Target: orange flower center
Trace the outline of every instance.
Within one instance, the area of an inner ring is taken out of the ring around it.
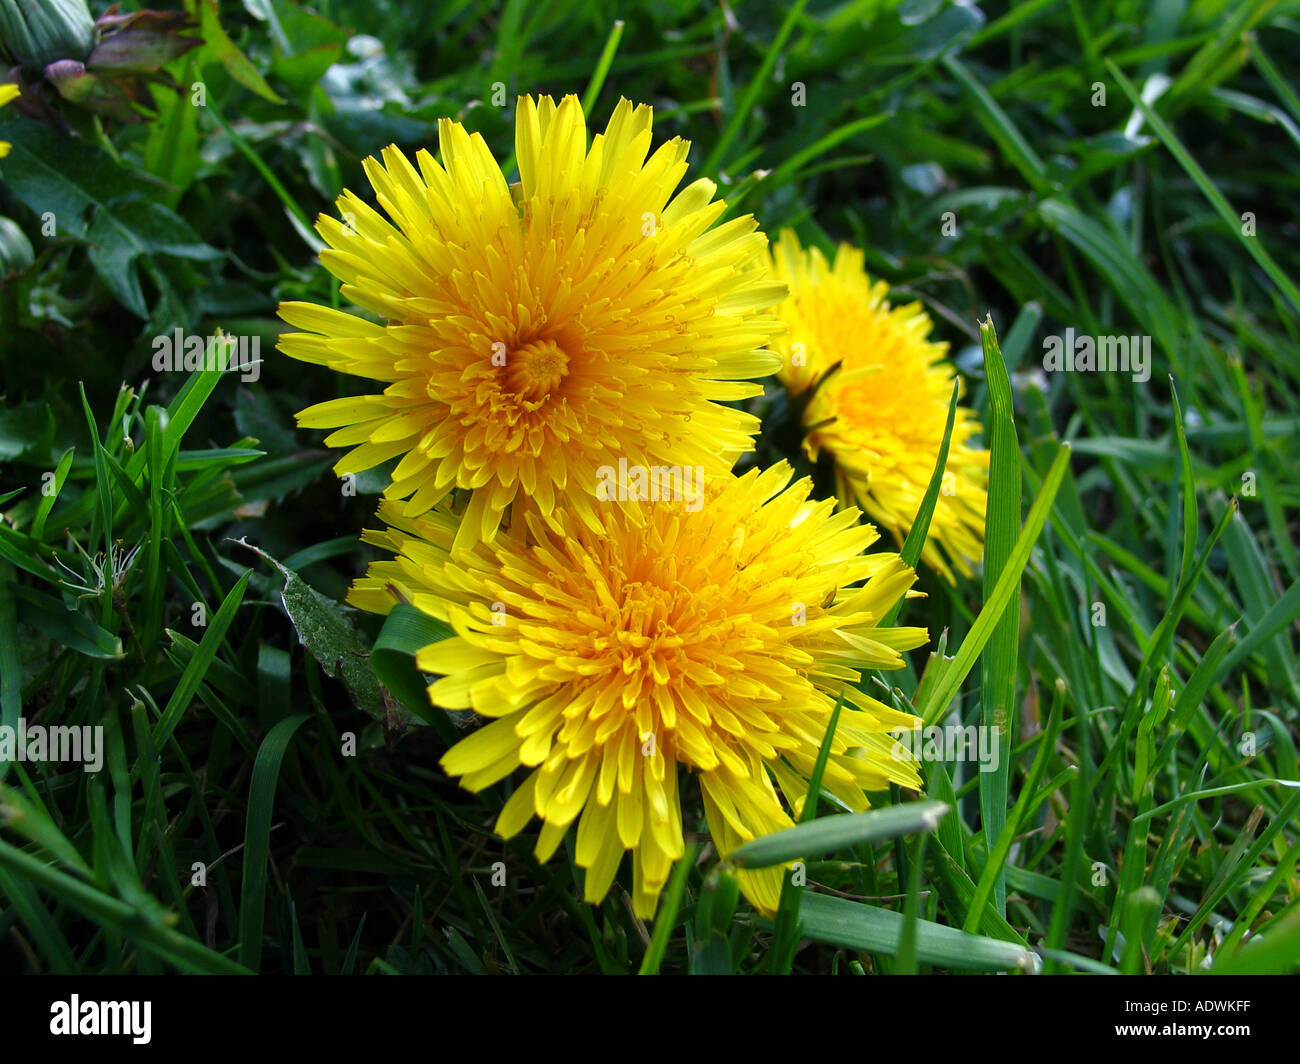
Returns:
[[[536,409],[557,389],[568,373],[569,357],[554,341],[544,339],[533,341],[515,349],[507,356],[505,377],[508,388],[520,400],[527,404],[529,409]]]
[[[651,583],[631,582],[623,586],[622,603],[612,636],[617,643],[623,673],[629,677],[639,672],[655,678],[657,682],[666,683],[671,669],[681,664],[681,648],[684,641],[678,630],[683,624],[689,629],[694,623],[686,590],[680,586],[674,589],[665,589]]]

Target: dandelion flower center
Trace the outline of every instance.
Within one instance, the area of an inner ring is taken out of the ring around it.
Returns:
[[[528,343],[507,355],[506,380],[509,388],[529,410],[538,409],[561,385],[568,373],[569,359],[563,349],[552,340],[544,339]]]
[[[884,346],[875,348],[861,360],[872,368],[840,387],[835,411],[838,419],[849,426],[869,426],[875,438],[888,440],[888,444],[874,447],[879,451],[898,451],[910,449],[935,457],[942,440],[946,417],[947,399],[936,400],[929,368],[901,349],[901,338],[890,338],[895,340],[893,351]],[[943,380],[944,385],[951,389],[951,380]],[[821,434],[813,432],[812,436],[815,443]]]

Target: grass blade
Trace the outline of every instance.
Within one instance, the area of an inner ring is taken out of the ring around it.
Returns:
[[[934,721],[951,702],[982,651],[1019,583],[1021,574],[1045,522],[1068,464],[1070,452],[1069,445],[1063,443],[1059,449],[1001,575],[953,660],[942,672],[922,703],[915,708],[926,723]]]
[[[836,946],[896,956],[902,940],[905,919],[901,914],[866,904],[821,894],[808,893],[803,900],[802,933],[806,938]],[[1028,949],[1017,944],[970,934],[926,920],[916,920],[916,957],[921,962],[960,970],[1037,972],[1040,959]]]
[[[876,810],[826,817],[753,839],[730,853],[726,858],[727,862],[741,868],[764,868],[807,857],[819,856],[858,845],[869,844],[903,835],[934,830],[950,807],[939,801],[919,801]]]
[[[309,718],[309,714],[299,714],[280,721],[270,730],[259,749],[254,765],[249,795],[243,862],[241,894],[239,951],[240,963],[256,972],[260,967],[265,909],[266,872],[274,800],[282,758],[295,732]]]
[[[1009,562],[1020,529],[1021,509],[1020,447],[1015,426],[1011,387],[991,318],[986,318],[980,328],[989,395],[990,467],[983,581],[983,594],[987,602]],[[994,734],[999,748],[996,769],[979,772],[979,801],[987,848],[1002,834],[1007,815],[1017,675],[1020,616],[1020,583],[1018,577],[1008,603],[991,635],[981,662],[980,699],[980,725]],[[1005,916],[1006,887],[999,860],[992,886],[997,912]]]

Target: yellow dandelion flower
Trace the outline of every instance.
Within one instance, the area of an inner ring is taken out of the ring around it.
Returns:
[[[482,137],[447,119],[438,123],[442,164],[422,150],[413,164],[393,146],[364,164],[387,220],[349,191],[337,200],[344,221],[321,217],[316,227],[328,246],[320,260],[342,283],[342,295],[384,323],[305,303],[285,303],[279,314],[300,332],[282,336],[280,347],[287,355],[387,384],[382,392],[322,403],[299,414],[301,426],[336,429],[325,443],[353,449],[334,468],[342,476],[402,455],[387,493],[411,514],[425,513],[456,488],[472,491],[460,545],[494,535],[507,505],[530,496],[544,516],[563,503],[594,530],[598,471],[620,457],[639,466],[697,466],[722,474],[752,443],[758,419],[721,403],[762,393],[749,379],[773,373],[778,361],[764,346],[781,327],[769,309],[786,291],[767,276],[766,239],[749,215],[714,226],[726,206],[703,178],[673,194],[687,170],[688,143],[675,137],[650,154],[652,108],[620,101],[606,129],[588,144],[584,116],[576,96],[561,100],[520,98],[515,131],[520,183],[510,187]]]
[[[878,626],[915,576],[896,554],[865,554],[878,535],[854,510],[835,512],[833,500],[810,501],[808,479],[787,488],[793,472],[785,462],[766,471],[711,479],[695,512],[681,503],[604,504],[596,508],[597,528],[560,509],[548,523],[531,507],[513,515],[509,528],[449,563],[458,518],[445,508],[412,518],[387,501],[379,512],[391,528],[366,537],[398,555],[374,565],[348,596],[352,604],[383,613],[402,599],[449,623],[457,634],[418,653],[419,668],[439,678],[428,689],[433,704],[495,718],[447,751],[441,765],[470,791],[481,791],[522,767],[528,770],[495,823],[504,838],[517,834],[535,815],[542,821],[536,856],[547,861],[576,820],[576,863],[585,870],[585,897],[594,904],[607,894],[625,851],[632,851],[633,908],[651,917],[674,860],[684,852],[679,766],[697,775],[710,835],[724,856],[745,841],[793,824],[840,688],[846,696],[824,779],[826,788],[853,811],[891,782],[919,789],[914,762],[894,759],[890,730],[918,722],[857,690],[864,670],[902,667],[901,652],[925,643],[925,629]],[[782,871],[739,872],[740,886],[757,909],[770,914],[778,904]]]
[[[0,107],[5,106],[20,95],[20,87],[15,84],[7,83],[5,84],[0,84]],[[10,142],[0,141],[0,158],[4,158],[10,153],[11,147]]]
[[[929,483],[944,434],[955,371],[946,360],[947,344],[928,341],[932,323],[918,303],[891,307],[886,283],[867,277],[862,251],[841,244],[832,266],[817,248],[802,250],[793,233],[785,231],[773,251],[774,276],[790,285],[790,297],[777,309],[790,331],[771,346],[783,358],[779,377],[793,396],[809,393],[804,409],[805,450],[814,461],[823,450],[834,458],[838,493],[844,505],[857,505],[901,543],[911,527]],[[944,478],[921,559],[951,581],[953,567],[966,576],[982,554],[987,493],[988,453],[975,440],[982,429],[969,407],[957,407]]]

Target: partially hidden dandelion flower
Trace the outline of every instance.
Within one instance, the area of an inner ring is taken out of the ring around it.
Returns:
[[[793,397],[808,393],[804,407],[805,451],[814,461],[824,450],[834,459],[838,494],[845,505],[857,505],[901,543],[912,526],[934,470],[944,434],[956,371],[946,359],[947,345],[928,340],[932,322],[918,303],[891,307],[886,283],[868,278],[861,250],[841,244],[832,266],[817,248],[803,250],[792,232],[785,231],[773,251],[774,276],[790,284],[790,296],[777,310],[790,331],[772,344],[784,363],[777,374]],[[948,456],[922,559],[951,581],[953,568],[968,576],[982,554],[987,494],[988,452],[979,445],[980,424],[969,407],[957,407]]]
[[[419,668],[439,678],[428,689],[433,704],[494,719],[448,750],[441,765],[470,791],[482,791],[523,767],[528,770],[498,816],[496,831],[511,838],[535,816],[543,821],[535,853],[545,862],[576,820],[575,854],[591,903],[606,896],[625,852],[631,850],[634,910],[651,917],[674,860],[684,852],[679,768],[697,776],[709,833],[724,856],[748,839],[793,825],[840,689],[845,697],[823,784],[848,809],[860,810],[891,782],[919,789],[915,763],[893,755],[892,729],[917,727],[916,717],[890,708],[859,690],[863,670],[901,668],[901,652],[925,643],[925,629],[880,625],[915,577],[896,554],[864,554],[878,535],[854,510],[835,512],[833,500],[810,501],[808,479],[788,487],[792,470],[783,462],[769,470],[711,479],[695,513],[677,503],[601,505],[595,529],[561,509],[549,523],[528,507],[491,541],[449,563],[458,518],[444,507],[416,519],[386,501],[379,514],[391,527],[365,537],[397,555],[373,564],[348,597],[353,605],[383,613],[402,600],[450,624],[456,634],[417,653]],[[740,887],[758,910],[769,914],[778,906],[782,869],[739,871]]]
[[[6,83],[0,85],[0,107],[4,107],[20,95],[20,87],[16,84]],[[0,159],[9,155],[12,146],[10,142],[0,141]]]
[[[283,303],[279,314],[300,332],[283,335],[279,345],[287,355],[386,384],[381,392],[325,402],[300,413],[300,426],[335,429],[325,443],[353,449],[334,467],[341,476],[400,457],[385,497],[403,501],[408,514],[425,513],[457,488],[471,492],[459,546],[494,535],[507,507],[524,495],[547,517],[562,503],[594,530],[598,471],[615,457],[642,466],[700,467],[721,474],[751,445],[759,423],[751,414],[720,404],[762,393],[750,379],[774,373],[778,361],[764,346],[781,327],[769,309],[786,291],[767,277],[766,239],[749,215],[714,225],[725,208],[712,182],[701,178],[673,195],[687,170],[688,143],[675,137],[650,154],[652,109],[620,101],[605,131],[588,143],[584,117],[576,96],[520,99],[515,127],[520,184],[511,187],[483,139],[450,120],[439,121],[440,163],[423,150],[412,163],[393,146],[364,164],[387,220],[350,191],[338,198],[342,221],[321,216],[322,262],[342,283],[342,295],[383,322],[301,302]]]

